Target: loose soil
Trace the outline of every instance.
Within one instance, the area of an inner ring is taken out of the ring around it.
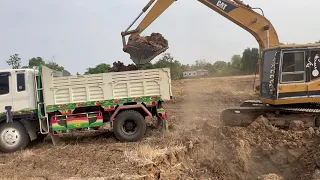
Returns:
[[[128,41],[127,46],[126,52],[130,54],[130,57],[132,61],[136,64],[144,64],[148,63],[158,55],[165,51],[168,47],[168,41],[159,33],[153,33],[149,36],[138,36]]]
[[[168,41],[159,33],[153,33],[149,36],[139,36],[133,39],[132,39],[131,43],[133,43],[133,42],[147,45],[153,51],[157,51],[163,48],[168,47]]]
[[[164,104],[169,116],[169,125],[170,132],[163,134],[149,128],[145,137],[141,142],[131,143],[119,143],[111,133],[102,136],[69,140],[65,140],[63,145],[54,146],[49,142],[43,142],[35,143],[25,150],[10,154],[0,154],[0,179],[146,179],[223,179],[242,180],[261,179],[265,180],[288,179],[320,179],[320,151],[319,132],[316,128],[298,131],[284,131],[272,126],[266,118],[260,117],[248,127],[223,127],[219,121],[219,115],[224,108],[238,105],[244,100],[257,98],[253,91],[253,76],[248,76],[236,77],[210,78],[173,81],[173,89],[174,99]]]

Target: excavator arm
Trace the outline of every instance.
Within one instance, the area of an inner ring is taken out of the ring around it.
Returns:
[[[177,0],[150,0],[139,15],[129,27],[125,31],[121,33],[123,42],[123,50],[131,55],[131,59],[137,64],[144,64],[149,62],[158,55],[168,49],[168,43],[163,43],[157,44],[157,41],[167,42],[162,36],[153,38],[148,37],[141,40],[140,34],[153,22],[168,8]],[[262,9],[258,8],[253,8],[238,0],[231,1],[229,0],[197,0],[200,2],[236,24],[254,36],[259,45],[260,51],[264,50],[266,48],[275,46],[280,44],[276,31],[270,21],[264,17]],[[135,30],[129,30],[136,22],[151,6],[150,10]],[[254,9],[259,9],[262,11],[262,15],[254,11]],[[127,43],[125,37],[130,35],[128,42]],[[154,39],[154,42],[149,43]]]

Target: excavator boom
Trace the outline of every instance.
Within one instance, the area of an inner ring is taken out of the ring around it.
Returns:
[[[152,23],[167,9],[177,0],[150,0],[148,4],[144,7],[142,11],[132,24],[122,33],[123,45],[123,50],[130,54],[132,60],[137,64],[145,64],[149,62],[157,56],[168,49],[168,42],[159,33],[154,33],[148,37],[140,37],[140,34]],[[263,12],[260,8],[253,8],[245,4],[238,0],[231,1],[229,0],[197,0],[200,2],[236,24],[244,29],[254,36],[258,43],[261,51],[266,48],[272,47],[280,44],[276,31],[270,21],[264,17]],[[135,30],[129,30],[136,22],[151,6],[153,6]],[[254,11],[254,9],[259,9],[262,11],[262,15]],[[126,42],[125,36],[130,35],[128,42]]]

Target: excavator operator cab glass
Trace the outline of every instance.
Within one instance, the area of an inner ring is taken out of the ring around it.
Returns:
[[[277,81],[277,71],[280,57],[280,53],[279,49],[270,49],[272,50],[267,50],[263,52],[263,56],[262,73],[261,81],[260,96],[264,98],[271,99],[275,99],[276,95],[276,90],[275,92]]]
[[[290,52],[284,52],[282,53],[281,70],[281,77],[280,77],[282,85],[284,83],[292,83],[305,82],[306,77],[305,76],[305,51],[294,51]]]

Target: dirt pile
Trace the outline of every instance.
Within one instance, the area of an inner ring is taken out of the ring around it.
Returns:
[[[118,62],[114,62],[112,68],[108,71],[111,72],[118,72],[127,71],[131,71],[138,70],[138,67],[137,66],[133,64],[126,65],[125,66],[123,62],[117,61]]]
[[[252,124],[247,127],[228,127],[222,126],[219,122],[219,114],[224,108],[237,105],[244,100],[251,99],[250,94],[252,87],[247,81],[228,78],[226,83],[222,78],[216,79],[187,80],[176,82],[174,88],[175,94],[179,95],[179,100],[166,105],[170,106],[169,110],[171,131],[162,141],[165,142],[164,146],[173,147],[169,142],[182,143],[184,148],[179,153],[184,154],[174,163],[165,165],[169,158],[155,158],[156,169],[154,172],[160,172],[165,175],[170,179],[180,178],[181,179],[205,179],[259,180],[311,179],[320,179],[320,134],[319,130],[311,128],[305,129],[300,122],[293,122],[291,126],[292,130],[288,131],[276,128],[270,124],[269,120],[261,116],[255,120]],[[218,83],[224,83],[223,87],[213,85]],[[179,164],[179,168],[174,168]]]
[[[168,47],[168,41],[159,33],[153,33],[149,36],[139,36],[129,43],[136,43],[143,44],[149,47],[148,49],[152,50],[153,51],[158,51],[164,48]]]
[[[131,163],[133,166],[138,167],[137,175],[149,179],[175,179],[182,176],[183,172],[182,171],[188,168],[184,162],[185,156],[187,150],[183,145],[178,145],[167,147],[153,147],[149,145],[140,145],[133,149],[124,152],[127,162]]]
[[[309,129],[304,131],[285,131],[274,127],[270,124],[269,120],[261,116],[247,128],[233,127],[218,127],[206,122],[201,127],[191,131],[192,137],[188,137],[184,140],[186,147],[191,142],[196,153],[190,154],[191,158],[196,159],[195,164],[200,163],[200,167],[206,167],[207,170],[214,172],[210,175],[214,177],[226,179],[244,179],[251,180],[260,179],[264,180],[297,179],[314,179],[320,176],[320,158],[319,137],[313,129]]]
[[[132,59],[135,64],[144,64],[148,63],[154,58],[161,53],[168,49],[168,41],[159,33],[153,33],[149,36],[139,36],[135,38],[128,41],[126,52],[130,54],[130,58]]]

